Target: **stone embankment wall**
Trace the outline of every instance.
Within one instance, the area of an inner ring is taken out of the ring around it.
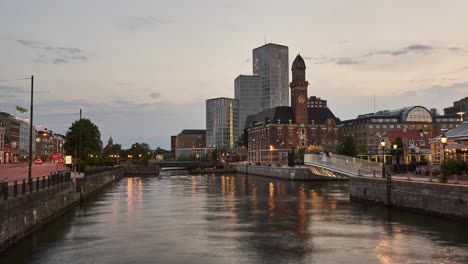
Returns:
[[[433,183],[392,180],[390,184],[390,190],[388,193],[387,183],[386,179],[372,178],[352,177],[350,180],[350,195],[351,199],[363,200],[391,206],[406,208],[446,216],[468,219],[468,186],[448,184]]]
[[[304,167],[278,167],[260,166],[256,166],[236,165],[236,171],[238,172],[263,176],[283,179],[290,180],[344,180],[341,178],[327,177],[313,174],[308,168]]]
[[[120,168],[120,169],[103,172],[89,176],[86,176],[86,178],[80,178],[76,179],[76,191],[81,194],[81,200],[86,199],[91,196],[97,193],[104,188],[109,184],[123,177],[125,173],[125,168]]]
[[[124,169],[120,169],[107,172],[103,172],[84,178],[76,179],[76,183],[71,182],[35,192],[4,201],[0,200],[0,252],[34,231],[44,224],[52,220],[73,206],[79,203],[79,201],[87,198],[101,190],[107,185],[123,177],[124,173]]]

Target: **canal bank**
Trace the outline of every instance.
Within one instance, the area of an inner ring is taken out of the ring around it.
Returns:
[[[468,219],[468,186],[451,184],[394,180],[387,181],[387,179],[358,177],[352,177],[350,180],[350,198],[353,200],[358,200],[395,207],[409,209],[409,210],[455,218]]]
[[[70,208],[76,205],[81,201],[86,199],[97,193],[111,183],[123,177],[124,173],[124,168],[119,168],[108,171],[104,171],[71,181],[64,181],[51,185],[49,184],[46,189],[44,183],[41,190],[39,183],[36,190],[26,194],[5,200],[0,201],[0,252],[22,239],[52,220],[62,214]]]
[[[241,164],[243,165],[235,165],[234,168],[236,172],[256,175],[268,177],[288,180],[299,181],[322,180],[348,180],[348,178],[331,177],[319,175],[312,173],[310,169],[306,167],[283,167],[261,166],[255,166],[247,165]]]

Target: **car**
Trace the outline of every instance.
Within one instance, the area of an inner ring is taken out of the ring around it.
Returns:
[[[60,158],[60,159],[57,160],[58,163],[63,163],[64,161],[64,160]]]
[[[38,158],[34,160],[34,163],[37,164],[42,164],[43,162],[43,160],[39,158]]]

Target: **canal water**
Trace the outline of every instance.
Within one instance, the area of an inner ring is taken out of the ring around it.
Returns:
[[[349,187],[347,182],[292,182],[241,174],[225,175],[183,175],[154,178],[124,178],[85,204],[70,211],[0,255],[0,263],[175,263],[468,263],[468,227],[466,223],[396,210],[387,210],[383,207],[349,201]]]

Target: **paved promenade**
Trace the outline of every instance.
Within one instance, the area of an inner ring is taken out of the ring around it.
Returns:
[[[6,179],[6,181],[11,182],[15,180],[21,181],[23,179],[27,179],[28,175],[28,163],[20,163],[16,164],[0,164],[0,182]],[[61,163],[46,163],[42,164],[32,164],[32,178],[38,177],[47,176],[52,172],[61,171],[69,171],[68,167]]]
[[[431,180],[429,176],[413,175],[412,173],[408,174],[398,174],[392,175],[392,179],[395,180],[411,181],[420,182],[430,182],[430,179]],[[464,175],[459,175],[458,178],[458,184],[467,185],[468,185],[468,175],[466,174]],[[448,182],[450,184],[455,184],[455,178],[453,175],[449,177]],[[432,178],[432,182],[437,183],[439,183],[439,176],[433,176]]]

